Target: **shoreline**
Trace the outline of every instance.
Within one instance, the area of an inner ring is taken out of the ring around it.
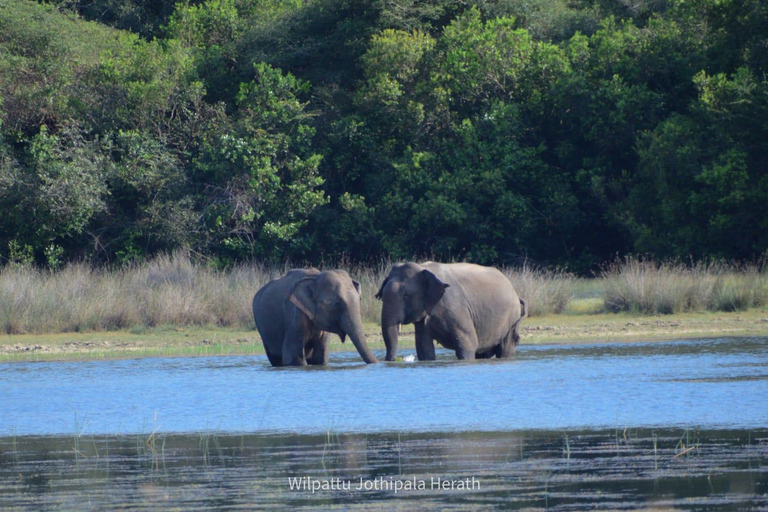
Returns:
[[[71,362],[152,357],[192,357],[222,355],[254,355],[265,354],[257,330],[188,326],[161,326],[153,328],[98,332],[41,334],[17,334],[0,336],[0,362],[67,361]],[[643,316],[618,313],[550,315],[525,319],[521,327],[521,345],[558,344],[615,343],[654,341],[671,341],[685,339],[719,337],[768,336],[768,308],[756,308],[745,311],[725,313],[721,312],[688,313],[672,315]],[[385,349],[379,326],[374,323],[365,323],[365,330],[370,348],[377,352]],[[403,325],[400,345],[400,349],[414,349],[413,325]],[[343,344],[334,335],[330,344],[333,352],[355,351],[351,342]]]

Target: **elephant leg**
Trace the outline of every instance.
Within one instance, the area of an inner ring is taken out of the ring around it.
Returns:
[[[499,347],[496,354],[498,358],[507,358],[511,357],[515,355],[517,345],[509,340],[505,340]]]
[[[424,320],[415,323],[415,343],[418,360],[423,361],[432,360],[436,360],[434,341],[425,324]]]
[[[282,337],[278,338],[273,338],[270,332],[270,338],[265,338],[262,334],[262,343],[266,354],[271,365],[275,367],[283,366],[282,359],[280,352],[281,348],[278,344],[270,343],[276,339],[282,340]],[[263,330],[260,332],[264,332]]]
[[[305,360],[309,363],[307,364],[311,364],[309,361],[312,359],[315,346],[315,341],[314,339],[310,339],[305,343],[304,348],[304,352]]]
[[[460,347],[456,351],[457,358],[460,360],[476,360],[476,351]]]
[[[476,359],[487,359],[492,357],[497,354],[497,349],[495,348],[493,349],[481,352],[479,350],[475,355]]]
[[[280,355],[274,355],[267,350],[266,353],[271,365],[274,367],[278,367],[283,366],[282,359]]]
[[[310,353],[305,353],[307,364],[312,365],[327,365],[329,360],[329,353],[330,335],[327,333],[322,333],[317,337],[312,339],[306,346],[312,346]]]
[[[497,352],[497,358],[508,358],[515,355],[517,345],[519,344],[518,322],[513,327],[499,346]]]
[[[462,332],[457,334],[456,345],[457,346],[456,353],[459,360],[476,360],[477,349],[479,345],[476,334],[473,330],[472,332]]]
[[[299,327],[294,325],[286,327],[282,348],[282,361],[285,366],[304,366],[307,364],[304,353],[304,341],[307,334]]]

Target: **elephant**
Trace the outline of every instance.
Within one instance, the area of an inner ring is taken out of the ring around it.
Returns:
[[[514,354],[520,339],[518,329],[521,320],[527,317],[528,308],[526,302],[518,296],[509,280],[498,269],[466,263],[443,264],[432,262],[421,263],[407,262],[392,266],[376,295],[382,302],[382,332],[386,348],[386,361],[394,361],[397,355],[400,324],[414,323],[417,356],[419,360],[435,360],[435,340],[444,347],[455,351],[458,359],[469,360],[494,357],[507,358]]]
[[[291,270],[282,277],[272,280],[258,290],[253,299],[253,309],[254,319],[271,366],[290,366],[323,365],[328,363],[330,333],[337,334],[343,343],[348,334],[365,363],[378,363],[377,359],[367,345],[360,311],[361,303],[360,284],[351,278],[347,272],[342,270],[321,271],[312,268]]]

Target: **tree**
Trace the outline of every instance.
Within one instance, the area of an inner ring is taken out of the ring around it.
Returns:
[[[111,164],[108,156],[109,146],[98,140],[87,140],[77,125],[69,125],[58,135],[50,134],[45,127],[31,141],[23,160],[14,161],[7,152],[3,160],[0,181],[4,186],[0,190],[0,203],[7,214],[6,229],[10,229],[13,234],[10,238],[31,246],[35,250],[41,250],[53,242],[68,241],[84,232],[94,217],[106,208],[106,197],[108,193],[106,179]]]
[[[302,244],[301,230],[306,224],[309,213],[326,202],[325,194],[317,188],[324,182],[317,171],[321,156],[312,151],[313,128],[307,124],[310,115],[298,96],[308,93],[308,84],[263,63],[255,67],[256,78],[250,82],[242,84],[237,99],[238,112],[229,126],[209,132],[203,142],[200,153],[192,163],[196,178],[205,184],[203,221],[212,238],[208,244],[220,244],[231,257],[254,257],[278,259],[291,249]]]
[[[673,115],[651,132],[644,133],[637,144],[640,160],[637,186],[624,206],[629,224],[635,236],[637,249],[661,256],[728,257],[748,258],[760,254],[767,246],[768,209],[765,200],[768,189],[768,178],[762,170],[767,164],[765,140],[768,135],[768,125],[765,120],[768,113],[768,82],[758,79],[746,68],[741,68],[731,77],[721,74],[710,76],[703,72],[695,78],[700,93],[690,116]]]

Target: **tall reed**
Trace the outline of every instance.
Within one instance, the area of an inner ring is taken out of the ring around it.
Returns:
[[[95,269],[85,264],[71,264],[54,273],[38,269],[7,266],[0,271],[0,329],[8,333],[94,331],[165,325],[213,325],[243,327],[252,325],[250,302],[256,290],[280,271],[276,268],[259,265],[239,266],[227,271],[214,270],[207,266],[194,263],[184,255],[160,256],[149,262],[115,270]]]
[[[533,268],[528,266],[504,268],[503,272],[512,283],[518,295],[526,301],[529,316],[539,316],[549,314],[558,314],[563,313],[568,305],[575,296],[577,278],[572,274],[562,270],[550,270]]]
[[[70,264],[55,272],[28,267],[8,265],[0,269],[0,331],[8,334],[118,330],[169,325],[221,326],[245,329],[254,328],[250,303],[256,291],[270,280],[284,274],[291,265],[241,264],[226,270],[218,270],[179,253],[159,256],[152,260],[118,269],[95,268],[86,264]],[[742,265],[727,263],[713,263],[689,265],[673,262],[658,263],[640,259],[629,258],[606,266],[598,277],[596,289],[603,290],[606,311],[625,311],[641,314],[660,314],[699,310],[730,311],[765,306],[768,302],[768,269],[761,263]],[[536,269],[525,267],[502,269],[521,297],[527,301],[530,316],[562,313],[577,294],[582,280],[564,271]],[[381,303],[374,297],[391,265],[387,260],[367,266],[343,262],[325,262],[319,268],[344,268],[362,285],[362,315],[365,322],[380,322]]]
[[[763,263],[741,264],[719,262],[701,263],[688,265],[678,262],[657,262],[636,258],[629,258],[605,266],[600,275],[606,285],[605,306],[608,311],[624,311],[642,314],[670,314],[691,311],[739,311],[768,304],[768,271]]]
[[[182,252],[171,255],[161,255],[152,260],[118,269],[107,270],[80,263],[68,265],[55,272],[30,267],[8,266],[0,269],[0,331],[11,334],[26,333],[99,331],[175,325],[221,326],[246,329],[253,327],[251,304],[255,292],[270,280],[284,274],[292,265],[244,264],[225,270],[216,270],[203,263],[197,263]],[[377,266],[346,265],[348,272],[362,284],[362,314],[365,321],[378,322],[380,317],[380,304],[374,297],[389,265],[384,262]],[[325,263],[320,268],[336,268],[343,265]]]

